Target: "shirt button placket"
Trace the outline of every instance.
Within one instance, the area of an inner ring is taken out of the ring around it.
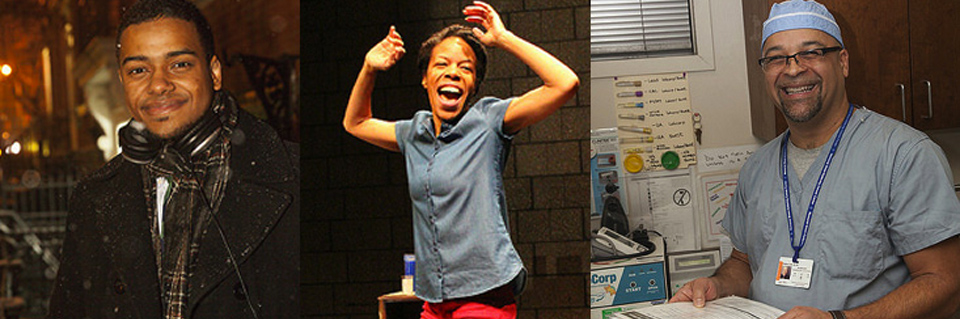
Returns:
[[[429,191],[429,186],[433,180],[432,179],[432,174],[435,163],[440,151],[441,145],[438,140],[434,140],[434,149],[427,171],[427,180],[428,196],[430,196],[431,208],[429,221],[430,220],[433,231],[433,247],[432,249],[437,259],[436,277],[441,291],[443,290],[443,268],[441,263],[440,252],[439,231],[436,224],[438,214],[435,208],[432,195]]]

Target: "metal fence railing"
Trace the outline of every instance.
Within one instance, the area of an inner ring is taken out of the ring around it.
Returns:
[[[65,233],[68,202],[78,178],[73,174],[42,176],[36,174],[35,178],[23,178],[16,184],[0,183],[0,254],[0,297],[22,299],[22,305],[18,312],[25,317],[45,315],[47,300],[59,266],[59,253]]]

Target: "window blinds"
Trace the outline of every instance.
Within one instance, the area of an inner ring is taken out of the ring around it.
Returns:
[[[639,58],[655,55],[694,54],[690,4],[689,0],[591,0],[591,60],[609,60]]]

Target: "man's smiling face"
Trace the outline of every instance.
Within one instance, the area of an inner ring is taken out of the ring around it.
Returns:
[[[816,117],[824,107],[835,107],[842,102],[845,91],[844,80],[848,73],[848,55],[845,49],[837,53],[827,53],[818,60],[797,63],[795,59],[790,59],[782,69],[778,70],[765,71],[767,90],[787,119],[792,122],[806,122]],[[822,31],[811,29],[796,29],[775,33],[768,38],[763,49],[763,56],[787,56],[803,51],[840,45],[838,41]]]
[[[146,128],[152,133],[163,138],[175,137],[190,128],[210,106],[214,90],[219,90],[221,86],[221,67],[216,55],[207,62],[197,29],[191,23],[180,18],[162,18],[132,25],[124,30],[120,40],[119,62],[120,66],[119,75],[125,91],[128,108],[134,119],[145,124]]]

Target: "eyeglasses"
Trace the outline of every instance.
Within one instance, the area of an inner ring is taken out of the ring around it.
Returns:
[[[759,59],[758,63],[759,63],[763,71],[768,72],[779,71],[786,67],[790,59],[793,58],[798,65],[806,65],[809,63],[818,62],[827,53],[841,50],[844,48],[837,46],[833,47],[820,48],[799,52],[795,54],[786,56],[782,55],[766,57]]]

